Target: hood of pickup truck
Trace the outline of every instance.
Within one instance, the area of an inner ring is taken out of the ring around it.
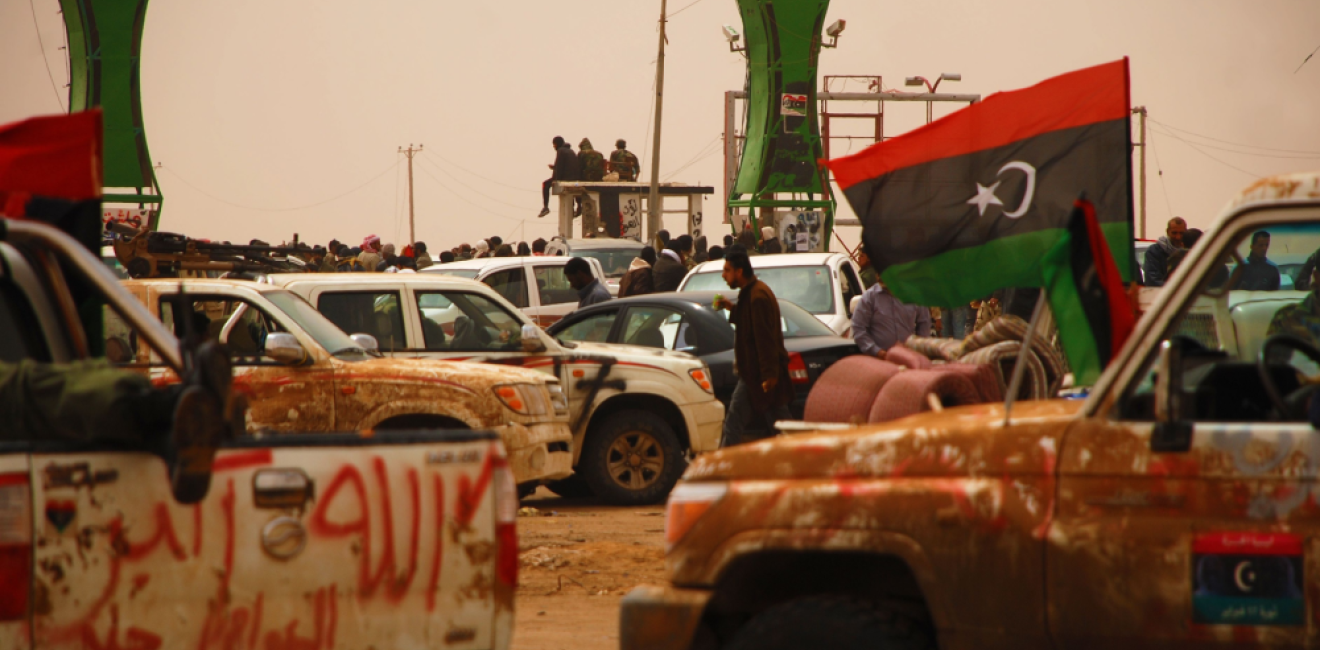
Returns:
[[[383,381],[451,384],[474,391],[480,389],[487,389],[499,384],[514,384],[518,383],[543,384],[553,380],[551,376],[534,370],[491,364],[424,359],[374,358],[369,360],[341,363],[338,371],[360,379],[377,378]]]
[[[914,415],[900,420],[838,431],[783,435],[702,455],[691,464],[683,477],[686,481],[938,476],[970,476],[1052,472],[1063,431],[1076,419],[1083,403],[1079,400],[1048,400],[1015,403],[1012,423],[1005,428],[1003,403],[973,405]]]

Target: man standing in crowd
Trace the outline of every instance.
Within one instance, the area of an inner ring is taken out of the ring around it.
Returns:
[[[772,226],[765,226],[761,228],[762,241],[760,250],[762,254],[778,254],[784,252],[783,247]]]
[[[578,304],[579,308],[610,300],[611,296],[608,291],[594,276],[590,265],[585,258],[574,257],[569,259],[564,268],[564,275],[574,289],[578,291],[580,299]]]
[[[532,256],[545,256],[545,250],[547,246],[547,241],[543,238],[538,238],[532,242],[531,252],[532,250]]]
[[[1275,291],[1280,288],[1281,278],[1277,265],[1266,257],[1272,236],[1266,231],[1257,231],[1251,236],[1250,252],[1245,264],[1236,271],[1239,275],[1236,283],[1233,288],[1239,290]]]
[[[557,136],[551,141],[556,151],[556,159],[554,164],[548,166],[553,170],[552,177],[542,183],[543,208],[537,217],[544,217],[550,213],[548,206],[551,187],[555,181],[578,181],[581,177],[577,156],[573,153],[572,148],[561,136]]]
[[[654,249],[650,247],[644,247],[640,252],[639,257],[632,260],[628,270],[621,279],[619,285],[618,297],[622,298],[629,296],[649,294],[654,292],[653,267],[656,263],[657,259]]]
[[[420,241],[415,243],[414,250],[415,264],[417,269],[423,269],[433,265],[434,261],[428,253],[427,247],[425,243]]]
[[[1146,251],[1143,269],[1145,286],[1154,287],[1163,286],[1167,279],[1169,257],[1177,251],[1185,248],[1183,238],[1187,228],[1185,220],[1180,217],[1175,217],[1168,222],[1166,230],[1166,236],[1162,237]]]
[[[852,317],[852,327],[853,337],[862,354],[884,359],[887,350],[914,334],[925,337],[931,335],[932,325],[930,310],[924,307],[904,304],[884,288],[884,282],[877,282],[864,293]]]
[[[739,444],[749,420],[754,417],[765,422],[767,431],[773,432],[774,422],[791,418],[788,407],[794,395],[788,371],[788,354],[785,348],[778,302],[772,290],[756,278],[748,256],[743,251],[733,251],[725,260],[722,277],[730,288],[739,291],[736,305],[722,295],[715,300],[714,308],[730,310],[729,321],[735,328],[735,369],[739,378],[729,403],[724,422],[721,447]]]
[[[681,237],[669,242],[668,246],[661,251],[653,268],[653,282],[655,292],[664,292],[675,291],[688,272],[682,257]]]
[[[619,182],[636,182],[640,171],[640,167],[638,159],[635,155],[626,149],[626,142],[623,138],[616,141],[616,149],[611,155],[609,163],[609,170],[617,173]]]

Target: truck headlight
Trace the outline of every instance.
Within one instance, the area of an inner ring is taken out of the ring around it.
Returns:
[[[568,402],[562,387],[559,383],[548,383],[546,387],[549,393],[551,402],[553,406],[554,411],[557,416],[567,416],[569,411]]]
[[[722,499],[728,493],[728,483],[723,483],[679,482],[671,492],[666,506],[665,533],[665,548],[666,554],[673,547],[708,510]]]
[[[507,408],[521,415],[534,416],[545,416],[557,411],[550,393],[545,384],[506,384],[495,386],[493,389],[497,397]]]

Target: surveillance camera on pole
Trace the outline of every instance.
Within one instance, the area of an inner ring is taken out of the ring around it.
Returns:
[[[722,28],[723,33],[728,43],[731,52],[741,52],[745,51],[745,47],[739,47],[735,45],[741,38],[740,34],[737,29],[730,25],[724,25]]]
[[[831,48],[837,47],[837,39],[844,30],[846,26],[846,20],[840,19],[831,24],[826,30],[826,34],[831,38],[831,42],[827,44],[822,42],[821,46]]]

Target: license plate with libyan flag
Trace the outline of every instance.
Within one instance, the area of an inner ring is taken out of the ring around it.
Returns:
[[[1300,535],[1279,533],[1217,532],[1197,535],[1193,542],[1193,619],[1195,623],[1270,626],[1291,626],[1305,624],[1304,570],[1303,539]]]

